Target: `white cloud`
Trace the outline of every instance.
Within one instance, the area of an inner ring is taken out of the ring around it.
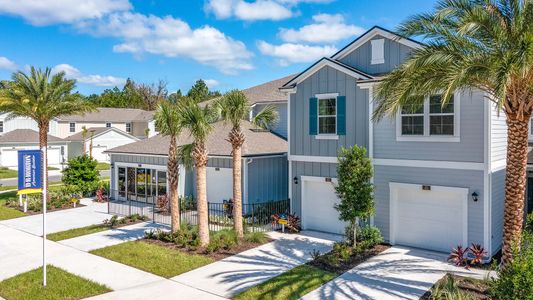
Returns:
[[[11,71],[14,71],[18,69],[18,65],[14,62],[5,57],[1,56],[0,57],[0,69]]]
[[[6,14],[21,17],[33,25],[45,25],[62,23],[69,24],[88,19],[100,18],[113,12],[130,10],[132,7],[128,0],[85,0],[81,1],[77,0],[0,0],[0,14]]]
[[[72,79],[76,79],[80,83],[97,86],[104,87],[109,87],[120,86],[126,83],[126,79],[124,78],[111,76],[93,75],[87,75],[83,74],[80,70],[68,64],[60,64],[52,67],[52,73],[64,72],[66,77]]]
[[[206,12],[212,12],[218,19],[226,19],[232,17],[242,20],[248,21],[263,20],[280,20],[292,17],[296,14],[292,9],[295,6],[301,3],[328,3],[334,0],[257,0],[253,1],[237,0],[208,0],[206,3],[204,8]]]
[[[343,16],[339,14],[319,14],[312,17],[315,23],[304,26],[298,29],[281,29],[279,35],[283,41],[294,43],[297,42],[324,43],[331,43],[361,34],[365,31],[362,27],[346,24]]]
[[[261,53],[270,56],[277,58],[279,64],[285,66],[294,63],[305,63],[314,61],[325,56],[329,56],[337,51],[336,47],[327,45],[323,46],[313,46],[291,43],[286,43],[279,45],[273,45],[263,41],[258,41],[258,47]]]
[[[212,88],[219,85],[220,84],[219,81],[218,81],[214,79],[208,79],[204,80],[204,81],[208,87],[208,88]]]
[[[253,68],[250,59],[253,54],[248,51],[244,43],[233,39],[215,28],[206,25],[195,29],[190,28],[188,24],[181,20],[170,16],[162,17],[129,12],[113,14],[103,19],[86,21],[77,25],[80,30],[97,36],[110,36],[120,38],[121,42],[113,47],[114,52],[125,52],[140,55],[147,53],[161,55],[168,57],[181,57],[190,58],[202,64],[214,66],[224,73],[234,73],[239,70],[248,70]]]

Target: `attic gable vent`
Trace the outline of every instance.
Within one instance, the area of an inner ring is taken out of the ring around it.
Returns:
[[[384,39],[377,39],[375,40],[371,40],[371,64],[382,64],[385,62],[384,55]]]

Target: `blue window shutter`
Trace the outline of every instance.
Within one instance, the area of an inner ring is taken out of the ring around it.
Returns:
[[[309,100],[309,134],[312,135],[317,135],[318,111],[317,98],[313,97],[312,96]]]
[[[336,105],[337,107],[337,135],[346,135],[346,97],[344,96],[338,96]]]

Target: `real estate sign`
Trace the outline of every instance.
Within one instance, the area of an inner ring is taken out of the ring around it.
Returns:
[[[41,160],[42,154],[40,150],[18,150],[18,194],[23,194],[38,193],[42,191],[42,179]]]

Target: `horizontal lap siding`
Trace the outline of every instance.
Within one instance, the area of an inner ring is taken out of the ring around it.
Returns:
[[[254,158],[248,165],[248,203],[256,203],[277,200],[283,200],[288,198],[288,163],[286,155],[281,157],[261,158]]]
[[[484,162],[484,100],[481,92],[463,92],[460,96],[460,142],[430,142],[396,141],[396,118],[386,118],[382,120],[374,125],[374,158],[397,159],[430,160],[445,161],[478,162]]]
[[[291,155],[322,156],[337,156],[338,150],[342,147],[348,147],[357,144],[366,147],[368,146],[368,91],[356,87],[356,79],[332,68],[328,67],[324,67],[298,85],[296,94],[291,94],[290,122],[291,120],[290,133],[291,138],[290,143]],[[322,94],[324,93],[339,93],[339,96],[346,96],[346,135],[341,135],[338,140],[317,140],[314,135],[309,135],[309,98],[313,97],[317,94]]]
[[[483,208],[483,204],[486,198],[483,194],[483,171],[477,171],[427,168],[396,167],[386,166],[375,166],[375,175],[374,179],[375,189],[376,214],[374,220],[375,225],[381,230],[385,239],[389,240],[390,195],[389,182],[432,185],[466,188],[469,188],[469,195],[475,191],[479,196],[479,200],[475,203],[468,196],[468,239],[469,243],[478,243],[483,244],[483,221],[484,215]]]
[[[506,117],[503,111],[498,112],[498,110],[491,102],[491,153],[491,161],[494,162],[504,160],[506,160],[507,140],[507,130]]]
[[[502,241],[503,229],[504,210],[505,194],[505,181],[506,169],[502,169],[491,174],[491,197],[492,233],[492,250],[493,254],[500,249]]]

